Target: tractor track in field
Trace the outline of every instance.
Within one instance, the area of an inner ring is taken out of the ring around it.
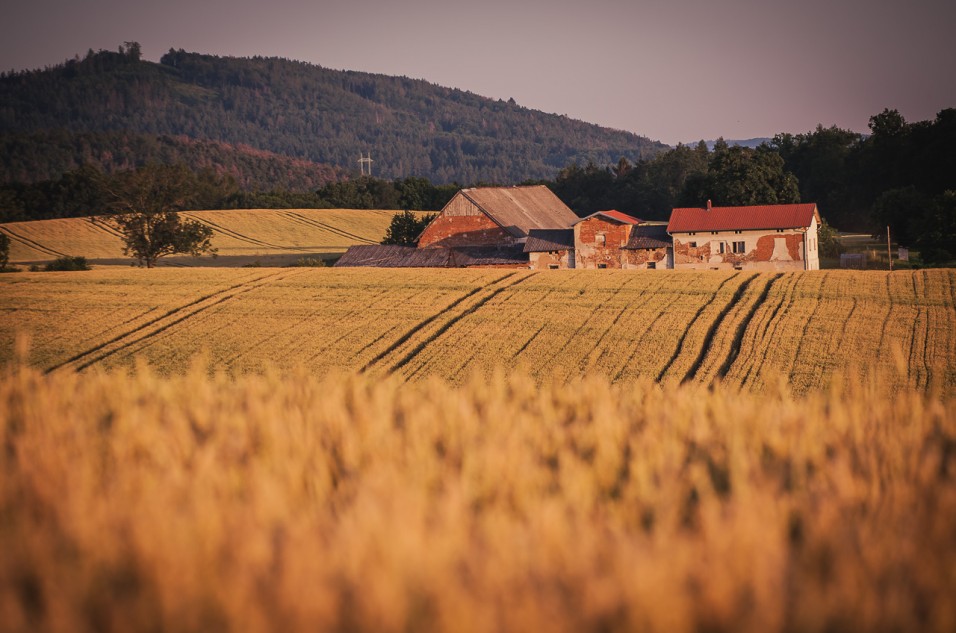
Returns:
[[[283,215],[302,224],[325,230],[341,237],[369,244],[377,244],[377,242],[368,238],[359,236],[338,228],[300,214],[292,212],[285,212]]]
[[[487,284],[467,292],[442,309],[421,321],[407,331],[362,367],[362,372],[367,372],[381,366],[387,366],[387,373],[394,373],[416,356],[428,345],[466,316],[472,313],[503,291],[534,276],[526,275],[513,282],[506,283],[519,273],[515,271],[499,277]],[[403,352],[401,347],[412,344],[411,350]],[[423,340],[413,345],[416,336]]]
[[[31,239],[23,236],[10,229],[9,226],[4,226],[2,232],[6,233],[9,237],[23,244],[28,247],[43,253],[57,257],[68,257],[68,255],[64,253],[55,250]]]
[[[908,362],[908,379],[919,388],[926,385],[921,383],[921,378],[926,379],[926,372],[928,368],[925,361],[925,353],[928,342],[929,312],[923,309],[919,300],[920,294],[917,282],[917,273],[913,272],[911,278],[913,289],[913,302],[916,307],[916,315],[913,321],[910,342],[910,352]],[[922,373],[917,365],[917,355],[918,351],[917,342],[919,335],[921,317],[924,317],[923,336],[923,362]]]
[[[710,350],[710,347],[717,332],[726,317],[733,308],[740,302],[749,286],[759,275],[755,274],[741,282],[729,301],[721,310],[716,317],[711,323],[706,332],[697,356],[694,362],[685,374],[681,381],[682,384],[689,382],[695,378],[700,368],[703,364]]]
[[[802,357],[803,349],[811,324],[816,322],[817,313],[823,303],[824,291],[830,272],[823,273],[818,291],[817,299],[810,316],[806,320],[797,344],[797,348],[794,353],[793,358],[788,376],[788,382],[793,383],[793,379],[797,364]]]
[[[642,348],[642,343],[647,335],[652,330],[659,320],[669,313],[670,308],[681,298],[681,293],[675,293],[669,302],[663,305],[658,312],[636,339],[633,348],[625,361],[615,375],[612,382],[616,382],[620,380],[637,354]]]
[[[503,292],[512,288],[530,279],[536,273],[530,273],[507,285],[501,285],[479,299],[469,307],[458,314],[453,316],[414,348],[390,367],[389,373],[395,373],[407,364],[429,345],[466,317],[474,313],[491,300]],[[409,378],[413,377],[419,370],[414,370]],[[472,359],[467,359],[466,365]]]
[[[788,312],[792,304],[797,285],[797,277],[791,276],[789,285],[783,292],[768,318],[760,340],[754,346],[745,360],[744,365],[747,369],[741,381],[741,385],[747,385],[756,369],[765,363],[767,356],[767,350],[766,341],[772,340],[779,326],[780,322],[777,318],[781,311]]]
[[[717,372],[715,381],[725,378],[738,358],[745,335],[753,319],[757,312],[766,302],[770,292],[775,283],[783,277],[784,273],[778,273],[767,281],[763,289],[742,320],[738,325],[727,356]]]
[[[597,313],[606,305],[602,304],[597,306],[582,320],[580,324],[571,336],[566,339],[559,349],[552,353],[548,360],[544,363],[545,367],[550,365],[564,353],[565,349],[573,342],[579,339],[580,334]],[[607,303],[621,292],[624,286],[632,280],[628,279],[620,286],[616,288]]]
[[[121,240],[126,239],[122,232],[116,229],[107,222],[102,220],[99,220],[94,217],[89,219],[89,223],[95,228]]]
[[[466,300],[492,285],[499,283],[517,273],[509,273],[491,282],[487,285],[477,287],[465,293],[434,314],[419,322],[400,336],[382,351],[375,356],[362,367],[361,371],[365,372],[371,369],[380,362],[387,356],[395,351],[403,344],[413,337],[417,332],[426,327],[444,314],[452,310]]]
[[[285,277],[300,271],[284,271],[256,277],[200,297],[192,301],[169,310],[143,324],[126,331],[104,342],[77,354],[45,370],[46,374],[68,367],[81,371],[100,361],[158,334],[211,308],[221,304],[241,294],[257,289],[281,276]]]
[[[206,225],[225,236],[260,247],[285,251],[311,252],[313,250],[308,248],[289,246],[283,246],[256,239],[245,235],[224,227],[214,222],[191,213],[182,213],[183,216]]]
[[[681,355],[686,338],[690,331],[702,315],[705,310],[716,300],[722,288],[733,279],[737,277],[740,273],[735,273],[720,283],[718,287],[714,290],[710,299],[699,308],[684,330],[679,339],[674,352],[668,361],[661,370],[656,378],[656,382],[662,382],[666,374],[680,355]]]

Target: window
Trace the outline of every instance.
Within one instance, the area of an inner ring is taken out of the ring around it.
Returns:
[[[559,269],[559,265],[557,264],[549,264],[548,267],[551,270],[555,270]]]
[[[783,233],[784,231],[784,229],[776,229],[776,232],[779,233]]]
[[[695,236],[696,234],[696,232],[689,232],[688,235],[691,236]]]
[[[651,261],[647,263],[647,269],[656,269],[656,262],[652,261]]]
[[[716,231],[711,231],[712,236],[713,235],[717,235],[719,233]]]
[[[724,242],[720,242],[718,243],[717,252],[720,254],[724,254],[725,252],[726,243]]]
[[[742,234],[742,230],[736,230],[735,229],[734,234]]]
[[[605,269],[607,268],[607,264],[605,263],[599,263],[597,266],[598,269]]]
[[[606,238],[605,234],[601,233],[600,233],[596,235],[596,243],[600,245],[604,245],[606,242]]]
[[[693,242],[689,242],[688,246],[691,248],[696,248],[697,246],[697,242],[695,241],[691,241]]]
[[[733,241],[732,244],[732,253],[742,254],[746,252],[746,247],[744,241]]]

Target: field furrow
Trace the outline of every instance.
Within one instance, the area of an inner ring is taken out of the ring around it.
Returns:
[[[283,213],[283,215],[300,224],[320,229],[341,237],[361,243],[374,244],[378,243],[377,241],[349,232],[331,225],[305,216],[300,213],[290,212]]]
[[[732,381],[739,380],[741,385],[747,385],[760,375],[762,368],[767,361],[767,353],[775,340],[783,318],[793,304],[794,296],[800,275],[784,274],[783,280],[775,286],[779,289],[772,308],[758,312],[753,325],[742,341],[742,356],[727,373],[725,378]]]
[[[0,227],[0,231],[6,234],[13,240],[19,243],[24,247],[42,255],[57,257],[64,257],[66,254],[53,249],[38,242],[24,236],[15,230],[9,224]],[[13,257],[17,257],[18,253],[14,247]]]
[[[700,305],[692,317],[686,323],[677,342],[672,354],[662,367],[656,378],[657,382],[663,381],[669,374],[683,353],[685,345],[693,330],[699,323],[704,327],[709,327],[709,321],[705,320],[704,315],[715,303],[724,286],[728,284],[738,276],[736,272],[722,281],[713,292],[707,302]]]
[[[726,357],[716,372],[715,380],[723,380],[731,369],[739,356],[742,344],[748,329],[751,325],[758,310],[764,307],[773,285],[783,276],[781,272],[766,280],[766,281],[759,295],[750,306],[737,325],[733,339],[730,344],[730,348]]]
[[[519,284],[523,283],[536,273],[526,273],[515,279],[510,278],[515,274],[510,274],[485,289],[476,300],[468,303],[463,309],[456,311],[452,314],[446,314],[447,318],[442,320],[441,324],[400,357],[394,360],[389,367],[388,374],[397,373],[405,367],[430,344],[436,340],[460,321],[466,318],[503,292],[510,289]]]
[[[141,269],[116,267],[80,273],[22,273],[0,276],[0,362],[10,362],[26,348],[16,342],[21,332],[32,340],[29,363],[41,369],[129,369],[140,359],[164,373],[183,372],[192,357],[204,352],[212,368],[234,374],[300,367],[317,374],[364,371],[376,377],[391,373],[410,381],[439,375],[455,384],[496,369],[522,371],[544,382],[599,374],[614,382],[634,378],[741,385],[758,391],[783,379],[798,393],[808,392],[841,375],[857,380],[873,373],[892,377],[886,387],[956,390],[956,308],[953,304],[953,275],[948,271],[865,273],[846,271],[750,275],[669,271],[560,271],[329,269]]]
[[[186,218],[194,220],[211,228],[215,231],[230,238],[256,246],[276,250],[295,250],[300,251],[309,250],[292,246],[280,245],[275,244],[251,237],[227,228],[215,222],[201,214],[184,212],[180,214]]]
[[[741,301],[751,284],[759,275],[751,275],[741,281],[732,295],[717,314],[711,319],[700,343],[697,354],[694,360],[688,367],[680,382],[685,383],[694,379],[702,367],[715,344],[715,340],[722,325],[730,312],[739,308]]]
[[[62,368],[82,370],[145,341],[175,326],[240,294],[252,291],[276,278],[289,275],[299,271],[283,271],[276,273],[264,274],[251,281],[247,281],[201,297],[187,304],[175,308],[147,322],[116,337],[72,357],[63,362],[48,369],[48,373]]]
[[[407,355],[407,349],[417,346],[422,339],[427,339],[431,335],[426,330],[434,321],[440,321],[437,327],[441,327],[443,317],[456,318],[457,309],[473,297],[487,291],[490,287],[494,287],[508,279],[517,273],[508,273],[492,281],[487,285],[474,288],[460,296],[438,311],[418,322],[397,339],[376,355],[361,368],[362,372],[371,372],[382,366],[389,368],[393,367],[396,360]]]

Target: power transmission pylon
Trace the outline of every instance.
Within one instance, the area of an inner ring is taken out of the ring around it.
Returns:
[[[368,175],[370,178],[372,174],[372,163],[375,161],[371,160],[370,151],[367,157],[360,154],[360,158],[358,162],[360,166],[361,175]],[[366,174],[366,164],[368,173]]]

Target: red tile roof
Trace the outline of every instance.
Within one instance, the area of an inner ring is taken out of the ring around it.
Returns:
[[[696,208],[673,208],[667,228],[668,233],[708,231],[775,229],[788,229],[809,227],[814,216],[818,214],[816,204],[812,203],[798,204],[728,207]]]
[[[605,211],[599,211],[578,220],[573,224],[598,216],[603,216],[625,224],[635,225],[642,223],[642,220],[615,210],[607,210]]]

